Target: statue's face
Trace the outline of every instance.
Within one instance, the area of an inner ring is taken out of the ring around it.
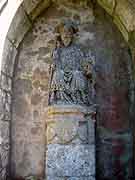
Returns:
[[[61,38],[64,45],[66,47],[70,45],[72,41],[73,37],[73,33],[70,29],[66,28],[64,28],[63,32],[61,34]]]

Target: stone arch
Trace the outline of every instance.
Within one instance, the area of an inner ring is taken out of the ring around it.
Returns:
[[[0,20],[6,21],[6,17],[10,19],[5,26],[5,31],[1,34],[2,40],[0,48],[1,58],[1,83],[0,90],[1,94],[0,101],[0,114],[1,136],[1,143],[0,147],[1,151],[1,159],[2,161],[0,169],[0,176],[3,180],[8,174],[8,166],[10,159],[10,138],[11,116],[11,111],[10,107],[12,102],[12,81],[14,74],[14,66],[17,53],[19,49],[19,45],[22,41],[25,35],[29,30],[32,26],[33,22],[37,16],[51,5],[52,1],[50,0],[37,0],[33,2],[32,0],[23,0],[21,1],[14,1],[13,4],[16,7],[12,10],[12,14],[7,16],[7,11],[10,11],[11,3],[8,3],[2,13]],[[125,40],[130,46],[133,58],[134,60],[135,50],[135,42],[134,44],[135,36],[135,20],[134,22],[135,14],[135,6],[133,0],[97,0],[97,3],[112,17],[113,21],[116,25],[122,34]],[[89,2],[87,1],[79,1],[85,4]]]

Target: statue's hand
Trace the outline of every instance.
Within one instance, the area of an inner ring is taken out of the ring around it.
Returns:
[[[86,76],[90,79],[92,79],[92,67],[91,63],[87,62],[83,64],[83,71],[85,75]]]
[[[55,63],[51,64],[51,69],[54,70],[56,69],[56,65],[54,64]]]

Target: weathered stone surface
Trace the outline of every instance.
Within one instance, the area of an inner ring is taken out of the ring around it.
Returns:
[[[10,125],[8,121],[0,121],[0,130],[3,144],[5,142],[9,142],[9,131]]]
[[[50,125],[47,127],[47,131],[46,134],[48,143],[52,141],[53,141],[54,137],[55,139],[56,133],[56,132],[53,126],[54,125]]]
[[[47,109],[48,118],[47,121],[47,140],[46,165],[46,171],[47,179],[52,179],[56,177],[59,178],[64,177],[68,179],[76,178],[76,176],[82,178],[85,176],[89,179],[93,179],[95,176],[95,147],[94,143],[96,139],[94,138],[95,134],[91,134],[92,140],[90,141],[94,145],[88,144],[88,138],[89,134],[88,131],[95,132],[91,129],[88,130],[88,120],[92,123],[91,116],[92,112],[90,107],[75,105],[50,105]],[[90,114],[86,117],[88,109]],[[94,124],[93,126],[89,127],[90,128],[94,128]]]
[[[51,2],[50,0],[42,0],[42,2],[41,0],[39,4],[38,2],[38,6],[33,10],[35,11],[32,11],[31,7],[28,11],[29,16],[31,20],[33,20],[42,12],[50,6]],[[31,10],[31,14],[30,12]]]
[[[11,139],[7,139],[7,143],[6,140],[4,141],[2,145],[2,149],[5,151],[9,151],[10,149],[10,145],[9,140]]]
[[[11,167],[12,173],[15,173],[18,178],[18,176],[25,177],[30,176],[32,174],[34,176],[42,177],[44,172],[44,164],[42,158],[44,159],[44,146],[39,142],[35,142],[35,144],[30,142],[30,141],[26,144],[24,144],[24,143],[20,145],[19,143],[19,139],[18,138],[17,142],[20,147],[21,145],[21,147],[23,151],[23,156],[21,156],[21,153],[22,152],[18,153],[18,147],[14,148],[14,153],[16,153],[18,154],[17,159],[18,157],[18,161],[17,162],[12,159],[12,162],[13,166]],[[15,154],[14,157],[16,158]],[[24,148],[25,150],[25,151],[23,150]],[[17,172],[16,170],[17,168]]]
[[[0,119],[3,120],[10,120],[11,118],[11,94],[8,94],[10,93],[3,91],[5,90],[0,89]]]
[[[1,180],[6,180],[7,170],[5,167],[0,173]]]
[[[90,115],[90,113],[86,120],[85,118],[85,114],[87,114],[87,108],[82,106],[72,105],[57,105],[53,106],[49,106],[47,113],[48,113],[47,126],[47,143],[56,144],[64,144],[68,143],[79,144],[85,143],[86,145],[88,142],[88,136],[89,138],[89,142],[94,143],[95,139],[94,138],[95,133],[94,132],[94,123],[91,118]],[[89,112],[91,111],[89,106]],[[89,126],[88,124],[89,122]]]
[[[47,175],[46,180],[65,180],[65,177],[54,177],[48,176]]]
[[[119,17],[120,16],[114,16],[114,20],[113,20],[115,24],[116,24],[123,36],[126,41],[130,40],[129,39],[129,36],[128,31]]]
[[[8,149],[4,147],[6,145],[3,143],[7,143],[6,142],[5,138],[4,141],[1,142],[0,149],[0,179],[2,180],[6,180],[9,166],[9,147]]]
[[[74,177],[77,175],[81,177],[86,176],[94,176],[95,174],[95,156],[94,158],[95,150],[95,146],[93,145],[68,145],[62,146],[58,144],[54,145],[55,144],[51,144],[47,146],[46,161],[46,170],[47,176],[60,177],[66,176],[70,177]]]
[[[124,0],[119,0],[115,3],[117,4],[115,9],[114,18],[114,22],[122,33],[126,41],[130,40],[129,39],[129,37],[128,32],[133,31],[135,28],[134,17],[135,19],[135,9],[133,5],[128,1]]]
[[[18,10],[17,14],[14,18],[8,32],[8,37],[17,48],[19,44],[21,42],[24,37],[24,36],[31,26],[31,24],[27,16],[26,15],[22,6],[20,6]]]
[[[5,111],[5,94],[1,89],[0,91],[0,120],[4,119]]]
[[[89,119],[88,122],[88,143],[91,144],[95,144],[95,121],[94,123],[93,119]]]
[[[89,176],[90,177],[83,176],[85,177],[54,177],[48,176],[46,180],[66,180],[64,179],[69,180],[95,180],[95,177]]]
[[[7,39],[5,41],[4,51],[2,57],[2,71],[6,74],[12,77],[13,75],[14,69],[14,65],[17,52],[16,48],[15,48],[11,42]]]
[[[87,113],[87,109],[89,109],[85,106],[84,106],[73,104],[70,105],[70,104],[65,105],[67,104],[64,104],[60,105],[56,105],[48,106],[48,108],[46,108],[47,112],[50,117],[53,116],[55,122],[54,114],[55,115],[56,113],[56,115],[60,113],[61,115],[65,114],[65,115],[69,113],[73,115],[75,114],[76,119],[80,117],[80,121],[82,120],[83,122],[84,118],[84,114]],[[66,116],[65,117],[66,119]]]
[[[98,2],[108,13],[112,15],[113,14],[116,2],[116,0],[98,0]]]
[[[26,0],[28,1],[23,1],[23,5],[27,13],[30,14],[36,7],[41,1],[42,0]]]
[[[129,41],[130,45],[134,48],[135,46],[135,30],[130,32],[129,33]]]
[[[125,0],[117,0],[115,12],[114,16],[117,16],[128,31],[133,31],[135,27],[135,21],[134,23],[135,14],[135,10],[131,3],[129,1]]]
[[[11,92],[12,86],[12,81],[11,77],[10,77],[4,73],[2,72],[1,71],[0,83],[0,87],[4,90],[10,92]]]
[[[16,84],[17,83],[19,88],[17,89],[16,89],[15,93],[20,93],[20,95],[24,92],[28,93],[26,94],[31,94],[32,92],[32,85],[31,80],[27,79],[23,79],[19,78],[16,80]]]
[[[42,99],[42,96],[38,93],[34,94],[32,94],[31,99],[31,103],[32,105],[36,105],[40,103]]]
[[[2,167],[3,168],[7,168],[7,167],[9,164],[9,152],[7,151],[5,151],[5,153],[1,155]]]
[[[33,55],[32,53],[28,55],[26,50],[24,54],[22,52],[21,57],[25,62],[19,64],[17,71],[20,72],[16,74],[16,79],[14,80],[14,84],[13,106],[12,137],[13,150],[12,153],[12,166],[11,170],[12,170],[13,177],[19,176],[26,177],[32,175],[36,177],[42,177],[44,173],[45,147],[44,148],[45,142],[45,121],[42,117],[44,113],[44,99],[46,96],[46,91],[40,86],[45,84],[43,84],[45,77],[46,67],[43,63],[38,61],[36,63],[34,57],[36,54]],[[40,83],[38,87],[33,86],[33,80],[39,80]],[[32,58],[27,59],[29,55]],[[19,67],[21,67],[21,72],[19,68]],[[28,69],[26,70],[26,66]]]
[[[88,143],[88,137],[90,136],[88,132],[88,122],[82,122],[84,123],[80,122],[79,123],[78,130],[77,131],[77,135],[78,135],[80,140],[84,143]],[[94,133],[93,136],[94,138]],[[91,130],[91,132],[92,132],[92,131]]]
[[[72,177],[67,180],[83,180],[81,179],[86,180],[95,180],[95,175],[94,177],[90,176],[91,177],[87,177],[83,176],[85,177]]]
[[[94,123],[90,118],[89,122],[80,122],[76,119],[69,119],[72,118],[67,116],[67,120],[64,116],[62,117],[66,119],[59,119],[59,121],[51,123],[48,124],[47,129],[47,142],[53,144],[51,143],[55,144],[59,143],[60,144],[65,144],[70,142],[71,143],[75,144],[77,143],[82,144],[87,143],[94,144],[95,142],[95,125]],[[77,138],[77,142],[76,140]]]
[[[129,179],[132,177],[132,155],[133,157],[132,150],[132,143],[133,145],[132,137],[131,133],[127,132],[121,133],[114,133],[112,136],[112,134],[108,132],[108,137],[107,134],[100,134],[99,137],[97,144],[97,150],[98,156],[100,153],[100,159],[97,160],[99,175],[98,173],[98,178],[101,179],[112,177],[112,179],[116,179],[117,177],[128,180]],[[117,167],[117,164],[119,164],[119,167]],[[119,172],[119,174],[116,173]],[[105,154],[105,158],[104,156]]]
[[[52,135],[49,135],[50,131],[49,129],[48,136],[52,136],[48,139],[52,138],[51,139],[55,136],[56,133],[57,138],[58,136],[59,141],[56,143],[60,143],[65,144],[71,142],[72,142],[73,139],[77,136],[78,122],[77,122],[73,120],[68,120],[70,121],[65,120],[61,120],[56,123],[55,124],[53,127],[54,130],[51,130]],[[55,131],[55,133],[53,132]]]

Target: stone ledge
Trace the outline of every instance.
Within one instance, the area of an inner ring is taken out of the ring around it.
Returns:
[[[72,105],[52,105],[51,107],[51,105],[46,108],[46,110],[49,116],[51,115],[58,114],[69,114],[67,113],[74,114],[80,114],[78,115],[83,114],[88,114],[90,115],[94,113],[95,111],[94,104],[93,106],[89,106],[88,108],[88,106],[84,106],[71,104]]]

